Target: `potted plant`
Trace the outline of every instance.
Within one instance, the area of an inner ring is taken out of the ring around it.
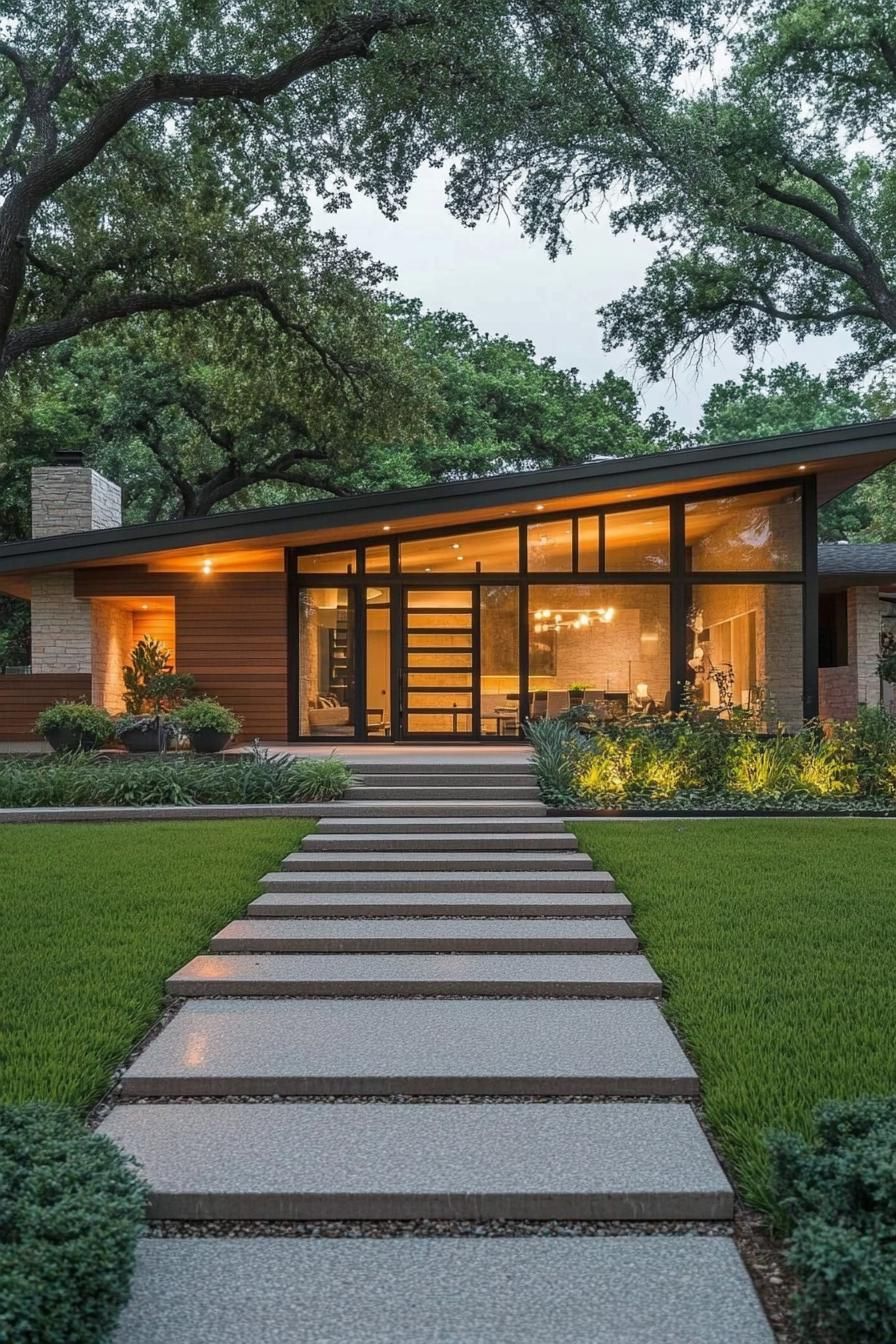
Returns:
[[[114,720],[115,737],[129,753],[158,752],[165,751],[178,734],[177,726],[167,715],[161,713],[153,715],[122,714]]]
[[[241,727],[241,720],[230,710],[211,697],[198,697],[184,703],[177,712],[177,722],[188,737],[193,750],[200,753],[212,753],[222,751]]]
[[[168,716],[194,688],[195,680],[191,675],[174,672],[171,666],[170,653],[160,641],[144,635],[132,650],[130,666],[123,668],[125,714],[116,721],[116,736],[129,752],[163,752],[177,734],[176,724]]]
[[[578,683],[569,684],[568,691],[570,707],[583,704],[586,688],[584,684]]]
[[[84,702],[60,701],[38,714],[34,731],[45,738],[55,752],[95,751],[113,736],[114,728],[113,720],[106,710]]]

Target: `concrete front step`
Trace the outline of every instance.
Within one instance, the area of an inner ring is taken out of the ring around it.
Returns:
[[[369,795],[359,795],[364,801],[342,801],[328,806],[332,809],[328,814],[341,820],[352,818],[394,818],[401,819],[438,817],[442,819],[473,818],[510,818],[514,819],[534,817],[544,818],[547,814],[545,805],[539,801],[510,801],[490,800],[470,801],[467,795],[458,801],[405,801],[371,800]]]
[[[211,952],[439,952],[454,951],[487,952],[637,952],[639,942],[626,921],[619,919],[368,919],[240,919],[229,924],[210,940]]]
[[[409,1095],[572,1095],[661,1096],[697,1094],[696,1075],[655,1002],[636,1000],[348,1000],[203,1000],[186,1004],[127,1070],[121,1082],[124,1096]]]
[[[488,1218],[624,1220],[729,1219],[733,1211],[733,1193],[689,1105],[632,1102],[565,1104],[481,1103],[471,1104],[255,1103],[119,1105],[98,1129],[139,1161],[150,1191],[149,1214],[156,1219],[299,1219]]]
[[[612,891],[615,885],[610,873],[598,871],[540,871],[533,875],[524,865],[520,871],[488,871],[481,867],[462,872],[422,872],[415,867],[408,871],[366,872],[325,871],[277,872],[268,873],[260,879],[263,889],[270,891],[303,892],[316,891],[322,894],[350,888],[353,893],[402,892],[434,893],[455,890],[458,886],[485,895],[498,891],[513,892],[519,888],[536,887],[543,893],[579,893]]]
[[[554,852],[534,851],[522,852],[486,850],[444,852],[427,850],[404,852],[396,850],[366,852],[362,851],[332,852],[299,851],[288,855],[282,860],[281,867],[284,872],[310,874],[333,872],[345,874],[348,881],[361,872],[411,874],[434,871],[443,873],[475,871],[508,873],[523,872],[539,873],[543,872],[594,871],[591,857],[574,849]]]
[[[139,1244],[135,1280],[112,1344],[322,1344],[475,1344],[700,1344],[775,1344],[751,1282],[730,1237],[689,1235],[640,1237],[311,1239],[307,1238],[146,1238]]]
[[[659,997],[662,984],[644,956],[638,954],[532,953],[416,953],[303,953],[199,955],[166,980],[167,993],[183,997],[289,995],[293,996],[396,995],[545,995],[553,997]]]
[[[468,829],[452,834],[439,831],[421,831],[416,833],[404,827],[385,834],[365,831],[334,834],[317,832],[306,837],[302,844],[302,854],[329,852],[348,856],[360,852],[387,851],[460,852],[477,850],[505,852],[510,850],[542,852],[547,851],[576,851],[576,837],[567,831],[523,833],[518,835],[499,833],[493,828],[472,832]]]
[[[458,786],[441,779],[436,783],[423,785],[406,781],[399,784],[375,784],[351,786],[346,792],[346,800],[352,802],[365,800],[409,802],[442,800],[446,802],[489,801],[536,801],[539,796],[537,788],[531,782],[524,785],[496,783]]]
[[[343,817],[326,816],[318,824],[315,836],[331,836],[371,834],[384,835],[390,834],[491,835],[513,836],[515,843],[525,835],[570,835],[561,818],[501,816],[497,817],[443,815],[439,816]]]
[[[370,775],[382,776],[415,773],[433,774],[503,776],[508,774],[531,773],[531,752],[525,749],[514,755],[512,759],[496,760],[481,756],[469,757],[464,760],[453,760],[437,758],[435,753],[424,758],[416,756],[399,759],[397,753],[388,759],[355,759],[350,766],[354,773],[365,776]]]
[[[338,888],[328,890],[311,888],[299,891],[268,891],[249,904],[248,915],[257,918],[311,917],[325,918],[440,917],[497,917],[522,914],[534,917],[628,917],[631,913],[630,901],[621,893],[593,891],[577,894],[512,889],[483,891],[479,890],[395,891],[388,887],[380,891],[359,893]]]
[[[515,767],[495,775],[488,771],[445,771],[435,766],[417,767],[409,765],[388,771],[370,772],[362,767],[355,767],[352,771],[363,786],[385,786],[409,784],[419,787],[450,785],[452,789],[462,790],[467,787],[480,788],[493,784],[503,786],[532,787],[535,781],[531,769]]]

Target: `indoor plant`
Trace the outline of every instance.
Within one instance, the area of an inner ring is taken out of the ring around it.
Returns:
[[[199,697],[185,702],[177,712],[177,722],[188,737],[193,750],[202,753],[210,753],[222,751],[241,727],[241,720],[230,710],[211,697]]]
[[[96,750],[113,736],[114,726],[111,716],[103,709],[84,702],[60,701],[41,712],[36,721],[34,731],[45,738],[55,752]]]

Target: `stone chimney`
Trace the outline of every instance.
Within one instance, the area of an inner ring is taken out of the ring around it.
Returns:
[[[32,537],[37,538],[121,526],[121,488],[86,466],[81,451],[58,450],[54,465],[32,468]]]
[[[32,672],[49,674],[66,673],[95,674],[100,633],[91,610],[91,603],[74,596],[74,577],[71,570],[52,570],[34,575],[31,587],[32,641]],[[57,452],[55,464],[32,468],[32,537],[41,538],[119,526],[121,522],[121,491],[119,487],[84,465],[81,452],[62,450]],[[93,701],[99,703],[96,674]]]

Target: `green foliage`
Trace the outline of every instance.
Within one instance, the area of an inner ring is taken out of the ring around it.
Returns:
[[[333,755],[326,757],[314,757],[302,758],[296,762],[292,774],[296,790],[295,797],[301,801],[312,802],[326,802],[339,800],[344,796],[355,778],[344,764]]]
[[[104,709],[81,701],[59,701],[39,713],[33,730],[42,737],[57,732],[68,733],[74,740],[70,747],[91,750],[113,738],[115,725],[111,715]]]
[[[599,726],[573,711],[556,720],[538,720],[525,726],[534,750],[534,771],[544,800],[553,806],[575,808],[604,807],[746,810],[768,807],[804,810],[817,806],[891,809],[896,798],[896,718],[880,709],[861,708],[856,722],[809,725],[796,734],[754,732],[745,724],[683,716],[661,719],[638,718]]]
[[[578,733],[560,720],[544,718],[524,723],[525,734],[533,749],[532,770],[543,801],[554,807],[575,806],[579,797],[578,786],[582,739]]]
[[[191,756],[133,758],[111,761],[79,761],[68,758],[10,759],[0,762],[0,807],[97,806],[137,806],[210,804],[273,803],[334,800],[343,796],[353,779],[350,770],[335,758],[324,767],[318,762],[286,755],[278,756],[252,751],[225,762],[197,760]]]
[[[171,653],[160,641],[144,635],[138,641],[131,653],[130,665],[123,668],[124,701],[126,714],[138,716],[147,713],[158,715],[173,709],[191,693],[195,684],[195,678],[188,674],[173,672],[170,663]]]
[[[708,822],[678,817],[646,823],[577,820],[570,826],[599,869],[609,870],[633,904],[633,922],[652,965],[664,982],[664,1006],[699,1073],[707,1125],[720,1143],[744,1199],[770,1213],[777,1205],[769,1186],[768,1130],[811,1134],[814,1108],[827,1098],[896,1093],[896,1053],[893,1049],[893,1023],[896,1018],[896,978],[892,973],[892,949],[896,940],[891,824],[877,819],[740,816]]]
[[[180,727],[188,734],[208,729],[227,734],[232,736],[239,732],[242,722],[240,718],[216,699],[211,697],[198,697],[187,701],[177,709],[176,719]]]
[[[98,1344],[108,1338],[128,1297],[138,1237],[143,1224],[145,1191],[130,1162],[110,1140],[87,1132],[76,1115],[56,1106],[34,1103],[0,1108],[0,1337],[37,1344]]]
[[[791,1227],[789,1259],[798,1276],[797,1314],[804,1338],[815,1344],[894,1344],[896,1336],[896,1096],[825,1103],[816,1110],[812,1138],[778,1133],[771,1138],[772,1194]]]

